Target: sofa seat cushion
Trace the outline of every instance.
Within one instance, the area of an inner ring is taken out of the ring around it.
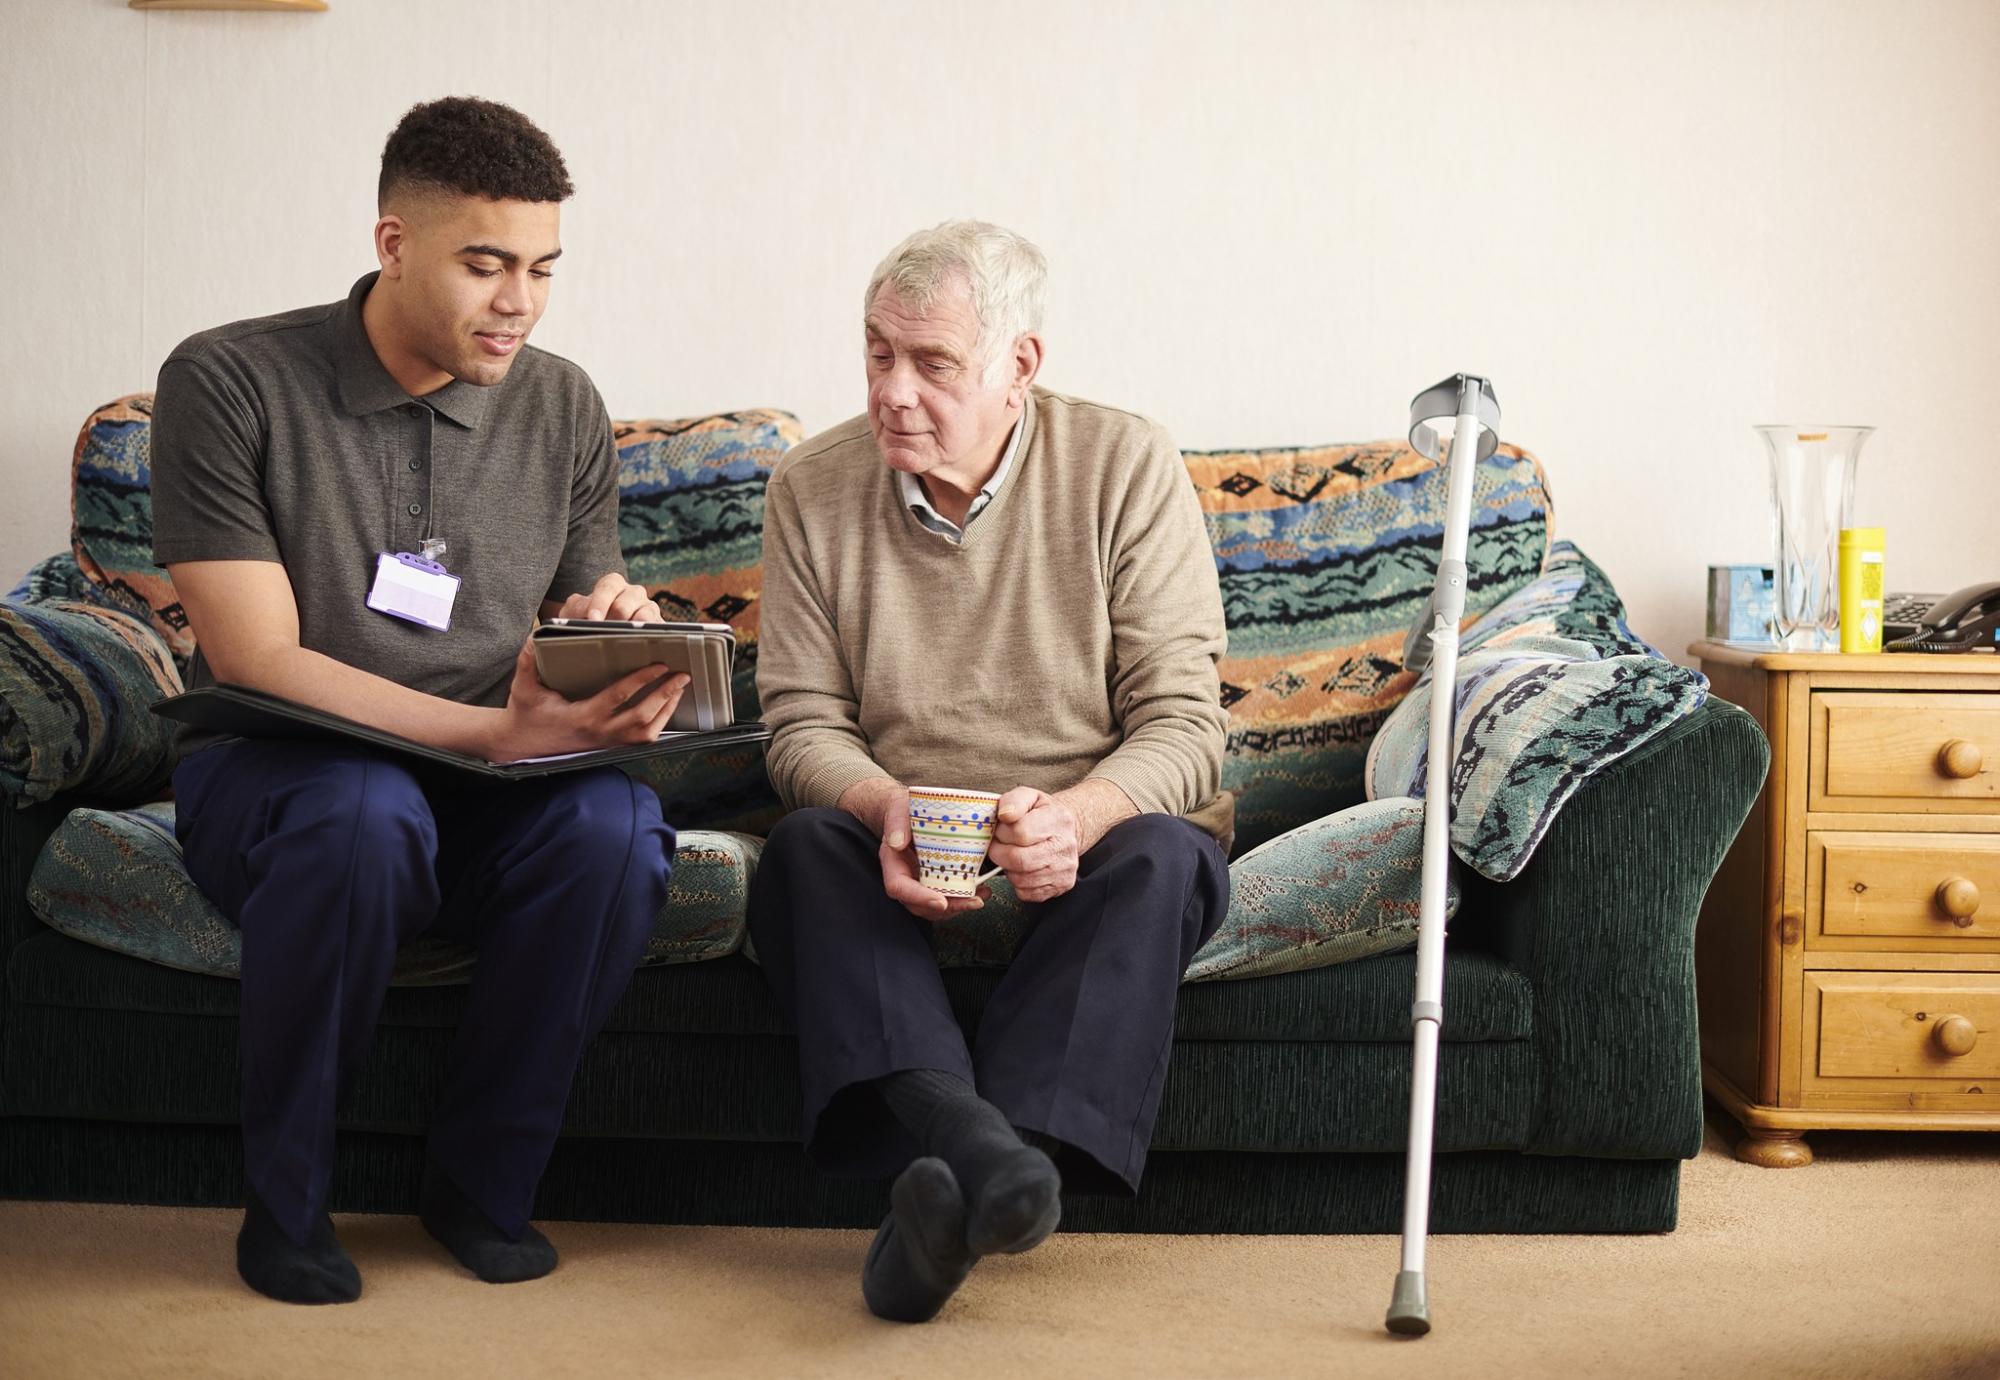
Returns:
[[[181,676],[168,649],[147,621],[119,609],[91,601],[66,599],[21,602],[0,601],[0,798],[0,807],[45,801],[64,794],[83,793],[98,799],[145,800],[165,782],[174,761],[174,726],[148,712],[153,701],[181,690]],[[32,574],[23,588],[46,589]]]
[[[1415,954],[1407,950],[1326,968],[1247,981],[1183,985],[1178,998],[1176,1037],[1186,1042],[1352,1042],[1409,1045]],[[5,973],[11,1004],[236,1019],[239,998],[236,981],[180,971],[45,932],[15,948]],[[783,1021],[760,970],[739,954],[709,962],[641,968],[608,1021],[607,1031],[721,1037],[784,1034]],[[1460,944],[1446,953],[1443,1042],[1527,1041],[1533,1030],[1533,990],[1517,968],[1483,950]],[[463,986],[393,986],[383,1003],[382,1025],[450,1029],[458,1022],[468,993]],[[995,969],[957,969],[943,973],[947,994],[962,1025],[973,1030],[1003,975]]]
[[[1220,667],[1223,701],[1230,716],[1222,781],[1236,796],[1236,848],[1249,849],[1291,828],[1363,801],[1362,754],[1377,728],[1416,679],[1402,668],[1403,638],[1429,597],[1446,501],[1445,471],[1401,442],[1184,454],[1217,560],[1229,647]],[[1468,615],[1479,613],[1540,573],[1547,544],[1550,504],[1540,465],[1517,447],[1503,446],[1478,468],[1469,551]]]
[[[44,847],[28,880],[29,907],[50,927],[87,943],[184,972],[231,978],[240,972],[240,934],[193,884],[183,864],[171,802],[122,811],[72,810]],[[761,851],[761,840],[749,835],[690,829],[680,834],[670,893],[656,920],[642,963],[687,963],[726,956],[741,946],[748,883]],[[420,939],[401,951],[392,981],[397,985],[461,984],[469,981],[474,956],[467,946],[439,939]]]
[[[1671,662],[1630,630],[1621,601],[1606,574],[1571,543],[1561,542],[1551,549],[1547,572],[1481,617],[1463,638],[1455,679],[1454,753],[1450,771],[1453,853],[1493,881],[1509,881],[1520,873],[1566,801],[1591,777],[1696,711],[1707,697],[1708,681],[1698,672]],[[1422,796],[1434,775],[1428,760],[1428,716],[1432,682],[1428,671],[1420,684],[1392,713],[1368,751],[1368,784],[1372,796]]]

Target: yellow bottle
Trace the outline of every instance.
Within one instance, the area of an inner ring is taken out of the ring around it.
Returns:
[[[1840,647],[1842,653],[1879,653],[1882,649],[1885,535],[1881,527],[1841,529],[1839,536],[1838,559]]]

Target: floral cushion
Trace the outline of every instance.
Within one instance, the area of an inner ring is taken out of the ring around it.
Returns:
[[[1326,966],[1408,946],[1415,942],[1421,887],[1422,802],[1413,800],[1386,800],[1358,805],[1293,829],[1238,857],[1230,866],[1232,897],[1225,922],[1194,957],[1186,978],[1190,982],[1263,976]],[[1005,878],[995,880],[988,903],[935,926],[937,957],[943,967],[1000,967],[1009,964],[1027,933],[1027,921]],[[1455,912],[1459,897],[1455,883],[1448,892],[1447,913]]]
[[[171,802],[122,811],[73,810],[45,845],[28,880],[30,908],[51,927],[84,942],[181,970],[230,978],[240,974],[240,934],[196,887],[184,868]],[[757,838],[733,833],[693,830],[680,833],[669,897],[656,919],[643,965],[701,961],[733,953],[743,941],[745,898],[763,843]],[[447,985],[468,982],[474,959],[470,947],[440,939],[421,939],[400,953],[393,981],[398,985]]]
[[[1709,690],[1705,676],[1669,661],[1630,630],[1621,601],[1605,574],[1570,542],[1556,543],[1545,574],[1486,613],[1463,637],[1456,677],[1452,847],[1461,859],[1483,875],[1502,882],[1517,877],[1562,806],[1586,780],[1700,706]],[[1387,719],[1369,751],[1367,772],[1370,794],[1377,797],[1423,795],[1428,782],[1429,673]]]
[[[181,690],[180,670],[151,625],[129,613],[84,600],[58,599],[34,603],[0,601],[0,791],[22,806],[68,792],[84,792],[101,799],[145,800],[164,786],[174,761],[174,727],[148,711],[153,701]],[[29,579],[23,592],[52,592],[52,583]]]
[[[1228,628],[1228,651],[1220,667],[1223,701],[1230,716],[1222,784],[1236,796],[1236,848],[1251,848],[1289,829],[1361,802],[1363,754],[1375,731],[1416,679],[1401,666],[1404,637],[1429,596],[1445,505],[1445,471],[1402,443],[1381,443],[1301,449],[1185,453],[1217,560]],[[1504,445],[1477,472],[1469,561],[1468,615],[1476,615],[1539,574],[1547,545],[1550,503],[1540,466],[1530,454]]]

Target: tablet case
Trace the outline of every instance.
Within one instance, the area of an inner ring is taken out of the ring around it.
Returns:
[[[557,620],[537,628],[530,639],[538,674],[544,684],[573,700],[591,696],[622,676],[658,663],[691,677],[668,724],[678,731],[708,731],[728,727],[734,720],[731,678],[736,638],[726,625],[638,623],[591,623]]]
[[[254,739],[351,740],[481,776],[506,780],[531,778],[640,759],[769,740],[769,730],[760,722],[744,722],[714,731],[681,733],[645,743],[515,763],[497,764],[473,756],[427,745],[246,687],[216,684],[164,699],[151,706],[155,714],[216,733]]]

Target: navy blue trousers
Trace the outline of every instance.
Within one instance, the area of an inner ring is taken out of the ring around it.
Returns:
[[[872,1081],[908,1069],[938,1069],[965,1077],[1017,1127],[1054,1137],[1075,1152],[1062,1155],[1065,1186],[1086,1191],[1135,1192],[1143,1171],[1170,1054],[1177,992],[1187,965],[1224,918],[1230,889],[1226,861],[1215,840],[1183,819],[1157,814],[1136,816],[1114,827],[1082,857],[1074,889],[1053,901],[1025,907],[1029,932],[982,1015],[971,1049],[949,1004],[934,954],[932,928],[883,893],[875,835],[843,810],[809,808],[784,817],[769,837],[750,889],[748,917],[760,965],[798,1035],[807,1150],[822,1171],[861,1177],[891,1177],[920,1152],[915,1140],[890,1115]]]
[[[359,748],[328,744],[238,741],[193,753],[175,770],[176,827],[190,876],[242,933],[241,1012],[242,1115],[248,1181],[282,1227],[300,1241],[325,1209],[334,1155],[335,1109],[368,1049],[398,947],[426,932],[467,942],[478,954],[469,997],[451,1052],[446,1090],[431,1123],[428,1152],[504,1232],[521,1231],[554,1142],[580,1054],[627,987],[666,894],[675,839],[652,792],[611,767],[510,783],[475,782]]]

